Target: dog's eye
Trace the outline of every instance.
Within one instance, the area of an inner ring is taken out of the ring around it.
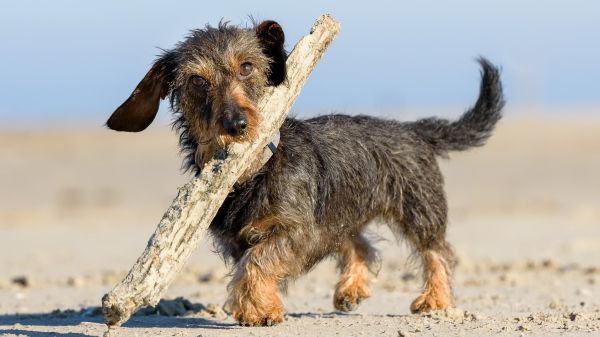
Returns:
[[[199,76],[193,76],[192,75],[191,80],[192,85],[198,88],[202,88],[206,87],[207,83],[207,82],[203,77]]]
[[[253,64],[249,62],[245,62],[240,65],[239,78],[242,80],[248,78],[252,73],[254,69],[253,66]]]

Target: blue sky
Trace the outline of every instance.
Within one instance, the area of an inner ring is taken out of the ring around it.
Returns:
[[[567,107],[572,106],[600,106],[600,2],[587,0],[557,1],[506,0],[502,1],[459,0],[455,1],[275,1],[220,1],[213,3],[206,1],[63,1],[0,0],[0,123],[15,121],[45,123],[59,125],[65,121],[85,121],[100,124],[129,94],[148,69],[158,51],[157,47],[170,48],[190,29],[216,23],[223,18],[237,24],[248,23],[248,16],[279,21],[286,32],[290,48],[310,27],[319,14],[329,12],[342,23],[342,32],[314,73],[294,108],[298,114],[336,110],[344,112],[425,109],[440,107],[462,110],[474,101],[478,86],[478,70],[473,58],[483,55],[502,66],[508,99],[511,106]],[[168,120],[166,101],[161,107],[161,118]]]

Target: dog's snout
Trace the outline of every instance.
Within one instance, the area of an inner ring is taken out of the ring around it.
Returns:
[[[225,118],[223,121],[223,126],[226,131],[232,136],[240,136],[246,132],[248,126],[248,122],[246,118],[241,115],[231,118]]]

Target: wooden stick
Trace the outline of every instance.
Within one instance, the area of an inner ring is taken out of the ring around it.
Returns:
[[[323,15],[317,19],[310,33],[299,41],[287,59],[287,82],[277,87],[271,87],[260,100],[257,105],[262,117],[257,139],[250,143],[233,144],[229,147],[228,156],[225,160],[213,159],[205,165],[200,177],[192,180],[183,186],[160,222],[155,232],[149,240],[146,248],[126,277],[111,291],[102,298],[102,308],[106,323],[110,329],[126,322],[133,313],[143,306],[156,306],[164,292],[177,275],[201,239],[206,235],[207,229],[218,210],[235,183],[251,162],[262,153],[263,149],[281,126],[310,74],[339,31],[339,25],[330,15]]]

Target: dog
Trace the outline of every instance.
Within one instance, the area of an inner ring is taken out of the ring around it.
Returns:
[[[228,289],[227,305],[233,316],[241,325],[256,326],[274,325],[284,320],[284,309],[280,293],[288,282],[307,272],[323,259],[332,256],[338,259],[341,276],[335,288],[333,303],[336,309],[345,312],[355,310],[360,302],[369,297],[369,276],[378,255],[364,235],[365,227],[375,220],[386,223],[395,234],[409,242],[422,263],[424,284],[422,293],[412,302],[410,309],[414,313],[443,309],[453,305],[451,279],[456,260],[452,247],[446,240],[447,204],[437,157],[483,145],[501,117],[504,103],[499,70],[484,58],[480,58],[481,78],[479,98],[457,121],[434,118],[403,122],[366,116],[327,115],[304,120],[287,118],[281,127],[277,148],[267,161],[257,158],[251,169],[243,174],[220,208],[209,229],[219,251],[232,265],[232,274]],[[206,161],[223,153],[231,143],[249,141],[255,138],[260,119],[256,103],[267,87],[281,85],[286,79],[285,34],[276,21],[267,20],[245,29],[225,23],[192,31],[186,39],[160,55],[130,96],[109,118],[106,126],[117,131],[140,132],[155,119],[160,100],[169,97],[184,159],[183,169],[199,174]]]

